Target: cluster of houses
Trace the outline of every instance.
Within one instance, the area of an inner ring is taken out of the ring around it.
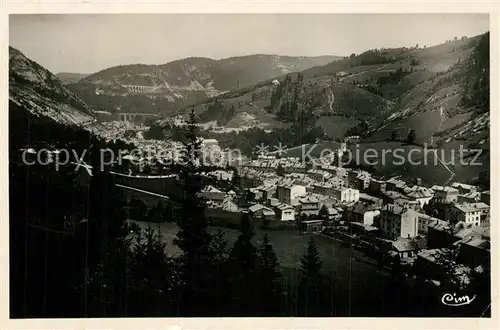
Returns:
[[[408,262],[428,265],[431,261],[430,253],[453,244],[462,244],[464,248],[464,260],[474,260],[489,253],[490,200],[489,193],[471,185],[457,182],[447,186],[439,186],[425,187],[419,179],[407,182],[397,177],[386,180],[372,177],[368,172],[348,169],[327,165],[300,171],[294,159],[265,159],[261,158],[239,168],[241,176],[246,178],[251,187],[246,188],[247,199],[251,201],[250,206],[240,207],[233,205],[224,208],[247,212],[255,219],[277,224],[290,223],[301,225],[306,231],[322,231],[325,227],[336,226],[347,228],[349,233],[362,237],[369,235],[390,244],[392,253]],[[433,243],[437,236],[447,234],[450,228],[454,228],[455,232],[450,239]],[[435,214],[428,211],[429,204],[440,210]],[[280,164],[284,171],[278,175],[275,170]],[[232,197],[220,198],[221,202]]]

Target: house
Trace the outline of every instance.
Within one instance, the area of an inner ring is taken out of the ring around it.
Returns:
[[[399,192],[386,190],[385,192],[381,192],[381,196],[384,203],[385,204],[395,204],[395,201],[399,199],[406,199],[408,200],[404,195]]]
[[[418,235],[418,213],[413,210],[390,204],[382,208],[379,223],[379,227],[383,236],[390,239],[396,239],[399,237],[412,238]]]
[[[283,184],[278,184],[276,191],[276,198],[281,202],[289,205],[293,205],[297,200],[300,197],[306,194],[306,186],[298,185],[287,183]]]
[[[459,192],[456,188],[446,186],[446,187],[435,185],[431,187],[431,189],[434,193],[434,195],[433,200],[434,200],[441,203],[450,203],[457,202],[459,193]]]
[[[451,187],[458,190],[460,194],[465,194],[476,191],[478,187],[471,185],[457,182],[453,182],[455,183],[452,183]]]
[[[295,221],[295,209],[291,206],[287,204],[281,203],[280,203],[273,206],[276,216],[276,220],[281,221]]]
[[[323,227],[323,221],[321,220],[307,220],[305,221],[301,221],[300,224],[301,229],[309,233],[317,232],[321,232]]]
[[[353,186],[355,189],[362,190],[368,189],[370,184],[371,176],[368,172],[360,172],[356,178],[355,178]]]
[[[263,184],[255,188],[257,190],[256,199],[259,200],[261,199],[266,200],[270,197],[274,196],[275,192],[276,192],[277,188],[275,184],[267,183],[263,183]]]
[[[418,252],[414,265],[415,272],[420,276],[439,280],[444,278],[445,274],[445,270],[442,264],[441,259],[446,255],[444,249],[426,249]]]
[[[347,220],[351,222],[355,222],[370,226],[374,224],[374,218],[380,215],[380,211],[372,206],[362,202],[357,202],[352,206],[348,208],[346,213],[347,215]]]
[[[275,213],[272,209],[261,204],[256,204],[249,207],[249,213],[252,217],[260,219],[271,220],[275,220]]]
[[[337,209],[339,208],[331,207],[327,207],[328,213],[328,219],[331,221],[338,221],[341,219],[342,215],[342,210]]]
[[[402,180],[397,177],[394,177],[386,181],[386,190],[389,191],[396,191],[402,193],[407,186],[406,182]]]
[[[312,192],[322,195],[331,197],[335,196],[334,188],[332,184],[323,182],[321,183],[314,183],[312,186]]]
[[[333,197],[339,201],[340,203],[344,203],[344,204],[357,202],[359,199],[359,190],[354,189],[350,188],[338,188],[340,189],[335,189],[334,188],[332,197]]]
[[[226,199],[224,199],[221,206],[222,210],[232,212],[238,212],[239,210],[239,209],[236,203],[233,202],[232,198],[228,195]]]
[[[454,225],[449,223],[440,221],[441,222],[432,223],[428,225],[427,241],[429,248],[442,248],[451,246],[455,242],[469,238],[478,238],[489,239],[489,228],[469,225],[468,227],[462,222]]]
[[[202,149],[203,148],[208,148],[216,146],[218,146],[218,141],[215,139],[206,139],[200,138],[201,142]]]
[[[477,191],[470,191],[472,192],[461,194],[458,197],[457,203],[473,203],[481,201],[481,193]]]
[[[449,223],[445,221],[428,215],[423,213],[417,213],[418,219],[418,233],[422,235],[427,235],[429,226],[434,226],[438,224],[441,224],[447,226]]]
[[[404,188],[404,192],[407,198],[413,201],[417,201],[419,204],[421,209],[425,204],[428,204],[433,197],[434,196],[434,192],[427,188],[418,186],[413,186],[413,187],[405,189]]]
[[[426,244],[425,239],[417,237],[409,239],[401,237],[392,243],[393,250],[396,251],[401,259],[416,256],[417,253],[425,248]]]
[[[307,173],[309,177],[321,183],[326,181],[333,176],[332,175],[332,174],[326,171],[317,169],[310,169]]]
[[[372,178],[369,184],[368,190],[373,193],[377,195],[381,193],[386,191],[386,182],[382,180],[379,180]]]
[[[210,185],[208,185],[202,189],[200,193],[201,197],[211,204],[220,205],[221,205],[224,200],[226,197],[226,193]]]
[[[476,203],[456,203],[451,207],[448,220],[452,222],[463,222],[467,225],[471,224],[475,226],[480,226],[482,221],[486,220],[487,215],[488,217],[490,207],[487,204],[480,202]]]
[[[393,203],[389,203],[389,204],[393,204],[399,206],[417,211],[418,211],[421,209],[420,205],[418,201],[412,201],[405,198],[398,198],[393,201]]]
[[[484,191],[486,192],[482,192],[481,195],[480,199],[481,201],[482,202],[488,205],[490,205],[490,191]]]
[[[299,198],[298,202],[299,204],[298,208],[299,212],[300,215],[304,214],[308,216],[314,215],[318,215],[320,208],[320,199],[318,196],[310,194],[311,195],[304,196],[300,198]]]
[[[458,259],[463,264],[474,267],[485,264],[490,256],[490,241],[483,238],[479,238],[472,237],[465,239],[460,242],[460,249]]]
[[[372,205],[376,207],[382,207],[383,203],[383,200],[379,198],[363,193],[360,193],[359,196],[359,200],[363,202],[365,202]]]

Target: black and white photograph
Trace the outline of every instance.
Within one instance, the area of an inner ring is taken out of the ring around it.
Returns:
[[[283,13],[279,14],[221,13],[28,13],[8,15],[8,218],[8,287],[10,319],[101,318],[292,318],[409,318],[492,318],[492,270],[490,236],[490,206],[490,19],[489,13]]]

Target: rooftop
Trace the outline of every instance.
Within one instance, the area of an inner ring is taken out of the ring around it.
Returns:
[[[478,202],[476,203],[456,203],[455,202],[454,207],[461,211],[465,213],[474,212],[478,211],[489,210],[490,207],[486,204],[482,202]]]
[[[458,190],[452,187],[446,186],[441,186],[435,185],[431,187],[431,191],[432,190],[435,192],[439,191],[441,192],[458,193]]]
[[[454,182],[451,186],[454,188],[458,189],[461,188],[467,190],[475,190],[476,188],[475,186],[458,182]]]

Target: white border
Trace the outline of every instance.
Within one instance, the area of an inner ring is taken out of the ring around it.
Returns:
[[[0,113],[0,121],[3,125],[0,134],[3,155],[0,159],[1,176],[0,197],[0,329],[80,329],[99,330],[120,328],[125,329],[169,329],[173,330],[210,329],[292,329],[375,328],[388,329],[395,328],[418,329],[426,328],[433,329],[498,329],[499,290],[498,285],[498,237],[500,213],[496,209],[498,202],[497,190],[500,177],[498,171],[499,148],[491,147],[491,156],[492,202],[491,216],[492,220],[491,233],[493,237],[492,242],[492,319],[438,318],[427,319],[423,318],[400,319],[396,318],[225,318],[189,319],[185,318],[103,319],[53,319],[9,320],[8,263],[9,236],[8,225],[8,170],[7,153],[8,147],[8,13],[15,13],[490,13],[491,49],[491,145],[499,146],[498,119],[498,24],[499,4],[495,1],[490,2],[472,1],[467,2],[447,1],[438,2],[426,1],[385,1],[304,2],[292,1],[189,1],[167,2],[151,1],[147,2],[131,1],[16,1],[4,1],[0,17],[0,41],[2,45],[0,56],[2,64],[0,68],[2,83],[0,98],[4,106]]]

